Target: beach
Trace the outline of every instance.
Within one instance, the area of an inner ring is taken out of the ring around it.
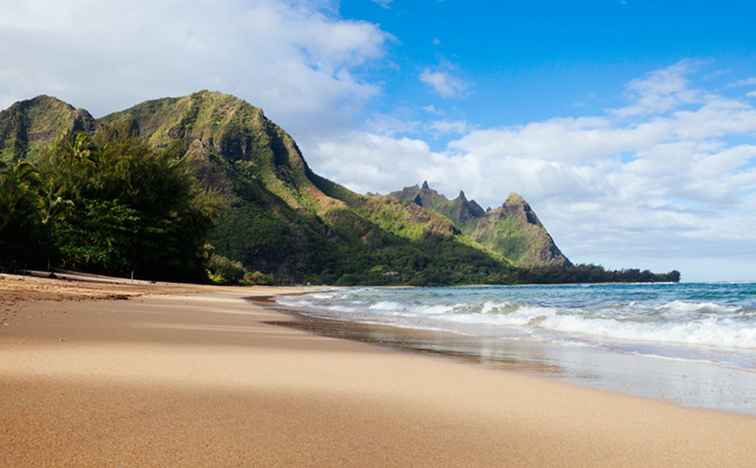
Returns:
[[[0,454],[4,466],[752,466],[756,456],[756,417],[680,407],[670,403],[575,386],[511,371],[490,368],[463,361],[313,334],[296,326],[280,326],[298,319],[248,299],[310,291],[314,288],[226,287],[156,284],[118,284],[24,278],[4,276],[0,280]]]

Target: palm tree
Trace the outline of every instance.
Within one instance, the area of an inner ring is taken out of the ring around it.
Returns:
[[[49,180],[38,197],[38,207],[40,211],[41,223],[45,226],[47,237],[47,270],[52,273],[51,259],[52,233],[52,228],[55,221],[62,216],[66,208],[75,206],[72,200],[62,198],[61,191],[63,190],[59,187],[55,187],[53,181]]]

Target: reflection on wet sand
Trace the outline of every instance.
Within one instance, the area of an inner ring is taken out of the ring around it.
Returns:
[[[480,364],[490,367],[504,368],[542,374],[563,374],[563,370],[557,365],[549,364],[543,349],[536,347],[524,347],[515,351],[503,347],[500,339],[467,336],[440,331],[422,330],[394,327],[377,324],[371,324],[319,318],[301,314],[296,311],[266,303],[267,306],[288,314],[296,319],[292,321],[272,321],[267,324],[300,329],[323,336],[346,339],[424,353],[433,353]]]
[[[352,322],[311,316],[299,311],[280,306],[270,301],[263,301],[265,305],[292,316],[296,320],[267,322],[274,325],[299,329],[323,336],[353,340],[417,352],[432,353],[489,367],[515,371],[558,379],[579,385],[626,393],[649,398],[669,400],[685,406],[699,407],[756,414],[756,373],[741,369],[716,366],[706,362],[683,361],[623,353],[609,349],[565,345],[561,343],[456,334],[451,332],[404,328],[371,323]]]

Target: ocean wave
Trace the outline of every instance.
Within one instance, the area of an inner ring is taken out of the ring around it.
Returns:
[[[688,322],[641,322],[621,321],[610,319],[586,319],[578,316],[564,315],[546,317],[538,326],[547,329],[567,333],[596,336],[601,338],[668,343],[674,343],[715,347],[756,349],[756,327],[749,323],[743,324],[727,319],[721,319],[714,317]]]
[[[742,309],[737,306],[731,306],[707,302],[691,302],[679,300],[676,300],[671,302],[656,306],[656,310],[677,312],[684,313],[696,312],[719,313],[732,313],[737,312]]]
[[[622,302],[560,306],[552,306],[512,301],[504,298],[468,297],[448,293],[440,294],[433,300],[407,291],[386,293],[366,290],[329,291],[302,296],[281,297],[279,303],[293,307],[316,309],[336,318],[362,321],[367,320],[407,327],[426,328],[441,327],[448,331],[473,331],[490,337],[497,330],[516,329],[532,336],[542,336],[555,342],[573,336],[581,341],[600,342],[610,340],[648,342],[663,344],[677,344],[736,349],[756,349],[756,308],[737,305],[686,299],[673,299],[665,302],[631,299]]]

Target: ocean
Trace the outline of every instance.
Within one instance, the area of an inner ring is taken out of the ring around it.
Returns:
[[[756,283],[680,283],[676,284],[541,285],[420,288],[338,288],[300,296],[283,296],[276,299],[280,305],[312,318],[381,325],[381,342],[422,350],[465,356],[485,364],[513,368],[596,388],[623,392],[638,396],[668,400],[683,405],[756,414]],[[416,339],[408,339],[408,330],[422,331]]]

